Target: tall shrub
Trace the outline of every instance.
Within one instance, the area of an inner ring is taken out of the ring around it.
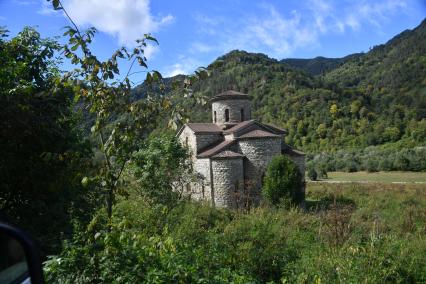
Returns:
[[[288,158],[282,155],[280,155],[273,158],[268,167],[264,179],[264,186],[262,190],[264,198],[275,205],[281,202],[284,202],[288,204],[299,202],[301,196],[300,192],[302,184],[302,176],[294,162]]]

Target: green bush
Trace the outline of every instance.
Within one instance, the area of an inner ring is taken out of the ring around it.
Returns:
[[[267,168],[265,176],[263,181],[264,183],[262,191],[264,197],[270,202],[275,205],[281,202],[288,203],[293,203],[301,201],[299,196],[300,194],[302,183],[301,174],[294,162],[287,157],[282,155],[280,155],[273,158]]]
[[[174,135],[163,134],[149,139],[142,149],[135,154],[133,158],[132,170],[137,181],[137,191],[147,199],[154,203],[159,203],[169,205],[173,205],[182,196],[184,184],[190,182],[193,177],[190,162],[186,149],[182,146]]]

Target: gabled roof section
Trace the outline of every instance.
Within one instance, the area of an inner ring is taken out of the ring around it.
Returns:
[[[202,152],[197,155],[197,158],[207,158],[212,156],[221,152],[231,145],[235,143],[235,140],[227,140],[223,141],[206,149]]]
[[[244,121],[224,131],[224,134],[231,134],[239,132],[239,131],[244,129],[249,126],[258,123],[254,120],[246,120],[248,121]]]
[[[237,137],[243,134],[245,130],[251,130],[247,128],[249,128],[254,125],[255,125],[261,130],[274,134],[279,135],[285,134],[288,133],[284,130],[272,125],[266,124],[261,123],[255,120],[248,120],[240,123],[224,131],[224,134],[233,134]]]
[[[241,138],[278,138],[281,136],[262,130],[253,130],[238,137]]]
[[[231,90],[228,90],[212,97],[211,100],[211,102],[223,100],[234,100],[241,99],[250,100],[250,96],[246,94],[239,92]]]
[[[273,133],[278,134],[287,134],[288,132],[284,129],[283,129],[271,124],[268,124],[264,123],[263,125],[270,129]]]
[[[245,156],[239,153],[234,152],[232,151],[226,150],[212,156],[211,158],[244,158]]]
[[[284,143],[282,143],[282,151],[280,151],[284,154],[287,154],[291,156],[305,156],[305,153],[302,152],[292,148],[292,147]]]
[[[185,126],[189,128],[195,133],[221,133],[223,130],[217,125],[213,123],[187,123],[180,129],[177,135],[179,135],[185,127]]]

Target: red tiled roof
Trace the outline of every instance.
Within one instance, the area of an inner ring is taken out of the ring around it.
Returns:
[[[211,157],[212,158],[241,158],[245,157],[245,156],[239,153],[233,152],[234,151],[225,150]]]
[[[186,125],[192,130],[196,133],[221,133],[223,130],[217,125],[213,123],[187,123]]]
[[[209,148],[196,156],[199,158],[206,158],[214,155],[222,151],[227,147],[234,143],[236,141],[234,140],[226,140]]]
[[[280,137],[279,135],[273,134],[273,133],[261,130],[254,130],[252,131],[247,133],[240,136],[239,138],[258,138],[275,137]]]

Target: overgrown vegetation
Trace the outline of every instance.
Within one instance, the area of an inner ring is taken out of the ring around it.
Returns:
[[[44,253],[55,253],[60,249],[62,240],[71,236],[73,219],[89,220],[93,211],[92,201],[100,197],[95,190],[86,191],[80,183],[83,173],[91,170],[91,150],[79,129],[79,113],[74,111],[72,90],[66,87],[53,90],[54,81],[59,71],[55,55],[60,45],[52,39],[43,39],[34,28],[25,28],[15,38],[8,39],[7,30],[0,30],[0,195],[0,219],[21,226],[40,240]]]
[[[93,27],[81,32],[70,18],[72,26],[67,27],[63,36],[68,38],[68,44],[62,45],[51,39],[43,39],[35,29],[27,28],[10,40],[6,30],[0,28],[0,104],[2,108],[1,116],[0,199],[0,219],[25,228],[40,240],[45,254],[58,252],[62,241],[72,236],[74,228],[88,223],[97,209],[105,204],[110,218],[117,195],[126,196],[125,183],[122,174],[136,152],[146,146],[144,142],[159,120],[164,117],[163,112],[168,112],[167,120],[174,123],[178,119],[184,119],[184,111],[190,101],[197,102],[198,97],[193,95],[185,100],[185,106],[180,106],[181,96],[190,92],[189,86],[206,72],[197,69],[196,74],[176,83],[176,96],[163,96],[159,92],[138,102],[131,102],[132,83],[129,78],[133,63],[137,62],[142,68],[147,68],[146,59],[143,55],[146,41],[156,41],[149,34],[145,36],[132,51],[122,48],[118,50],[106,61],[100,61],[89,48],[96,31]],[[69,72],[60,72],[58,66],[62,59],[59,53],[79,67]],[[120,73],[118,62],[119,57],[131,61],[131,66],[124,78],[116,79]],[[146,82],[151,83],[162,79],[157,71],[146,70]],[[52,1],[53,7],[68,16],[60,1]],[[86,123],[90,123],[91,135],[84,132]]]
[[[192,182],[195,178],[187,151],[180,143],[174,134],[166,135],[165,134],[155,137],[150,137],[144,146],[138,152],[133,155],[133,162],[129,168],[129,178],[134,177],[135,181],[134,188],[146,200],[152,204],[162,204],[168,206],[174,206],[178,201],[184,197],[185,186],[188,182]]]
[[[140,196],[118,202],[113,219],[113,228],[110,234],[102,229],[106,218],[105,211],[100,211],[91,225],[66,244],[63,252],[46,263],[45,268],[49,282],[71,283],[80,282],[103,283],[158,282],[221,283],[225,282],[244,283],[251,282],[256,283],[277,282],[304,283],[317,282],[330,283],[425,282],[426,272],[424,265],[426,254],[425,236],[426,232],[426,195],[424,186],[406,185],[314,185],[307,189],[307,212],[295,209],[257,208],[245,214],[234,211],[213,208],[199,203],[183,202],[172,208],[159,205],[149,205]]]

